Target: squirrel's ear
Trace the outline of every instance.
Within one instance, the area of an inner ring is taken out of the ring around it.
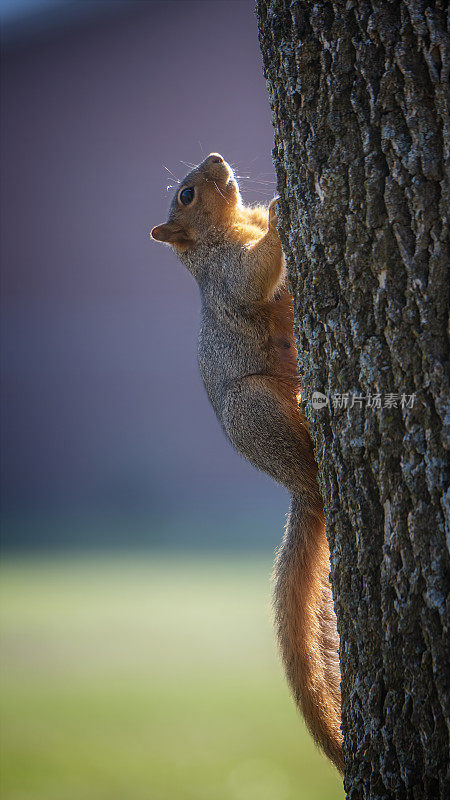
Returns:
[[[191,242],[185,230],[181,228],[173,222],[168,222],[154,227],[151,231],[151,237],[158,241],[171,244],[185,247]]]

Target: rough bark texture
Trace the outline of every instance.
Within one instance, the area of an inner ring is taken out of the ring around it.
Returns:
[[[257,8],[261,44],[275,127],[274,155],[280,196],[280,230],[293,289],[305,413],[310,419],[325,506],[332,564],[332,580],[341,644],[344,749],[347,765],[345,784],[349,798],[447,798],[449,694],[448,586],[449,566],[445,532],[449,514],[445,472],[448,441],[444,415],[448,414],[447,275],[447,237],[449,128],[448,99],[449,58],[445,0],[314,2],[307,0],[259,0]],[[310,400],[315,389],[344,404],[339,395],[349,395],[348,407],[312,408]],[[415,395],[413,408],[402,408],[401,394]],[[394,406],[386,396],[393,393],[401,397]],[[383,407],[376,409],[378,394]]]

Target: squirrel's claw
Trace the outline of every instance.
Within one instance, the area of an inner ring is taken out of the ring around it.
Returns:
[[[269,228],[277,231],[277,227],[278,217],[277,209],[279,197],[277,197],[272,199],[269,205]]]

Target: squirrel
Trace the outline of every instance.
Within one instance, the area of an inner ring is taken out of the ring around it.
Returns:
[[[200,287],[202,306],[198,353],[199,366],[206,391],[222,428],[236,450],[257,467],[288,488],[291,494],[291,505],[284,536],[274,564],[274,607],[278,639],[287,677],[296,702],[315,741],[342,773],[344,767],[341,733],[339,643],[329,577],[330,566],[323,505],[317,481],[317,469],[307,422],[299,407],[300,380],[297,369],[297,351],[294,337],[292,296],[289,291],[283,252],[277,229],[276,197],[266,206],[244,206],[233,170],[220,154],[212,153],[182,180],[170,207],[168,221],[151,229],[151,238],[169,245],[192,274]]]

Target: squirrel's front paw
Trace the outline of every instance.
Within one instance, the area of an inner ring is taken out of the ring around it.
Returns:
[[[277,226],[278,218],[277,211],[278,197],[271,200],[269,207],[269,228],[275,232],[277,232]]]

